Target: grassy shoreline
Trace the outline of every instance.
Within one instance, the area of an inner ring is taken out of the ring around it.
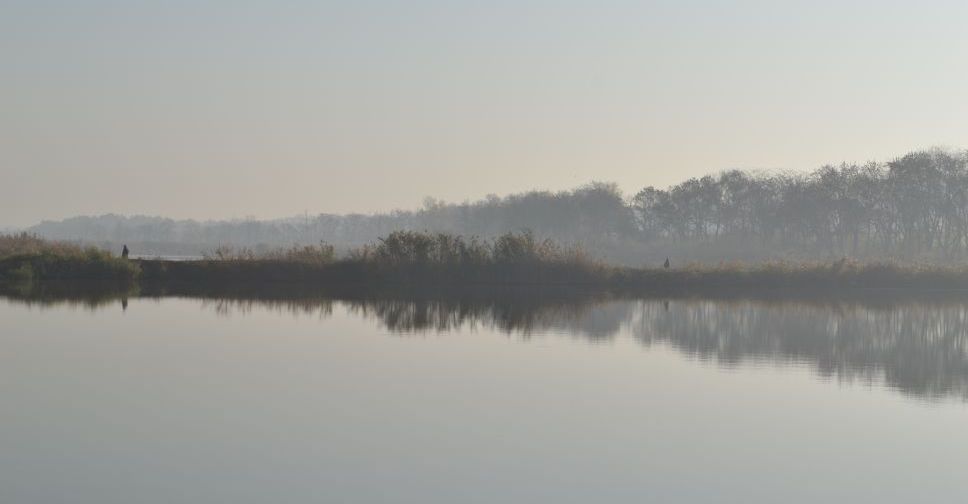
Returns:
[[[488,241],[435,233],[398,232],[338,259],[328,245],[294,247],[259,256],[244,250],[219,249],[214,256],[202,260],[184,261],[118,258],[104,251],[41,240],[25,235],[6,239],[6,252],[0,246],[0,283],[13,284],[69,281],[148,287],[155,290],[229,290],[245,286],[255,289],[288,285],[290,289],[338,286],[368,291],[390,286],[438,289],[478,286],[571,288],[627,294],[670,294],[780,290],[904,289],[934,290],[968,289],[968,268],[884,263],[863,263],[846,260],[824,263],[772,263],[661,268],[634,268],[610,266],[591,259],[580,250],[536,239],[530,233],[510,234]]]
[[[0,281],[7,284],[58,281],[93,282],[127,285],[225,287],[288,284],[294,286],[407,286],[428,287],[493,286],[533,286],[582,288],[627,293],[681,293],[719,291],[877,289],[968,290],[968,269],[958,268],[849,263],[787,264],[774,263],[749,266],[690,267],[677,269],[635,268],[547,263],[524,263],[465,265],[404,264],[389,266],[354,260],[342,260],[325,264],[311,264],[278,260],[203,260],[195,261],[133,260],[105,257],[67,257],[45,254],[0,258]]]

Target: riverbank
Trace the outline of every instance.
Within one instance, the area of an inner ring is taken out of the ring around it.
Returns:
[[[0,258],[0,281],[6,283],[83,282],[194,291],[246,288],[299,289],[318,287],[374,289],[384,286],[410,286],[416,288],[430,288],[484,286],[531,286],[580,288],[627,293],[676,294],[721,291],[879,289],[968,289],[968,269],[931,266],[905,266],[885,263],[867,264],[845,262],[804,264],[776,263],[749,265],[700,266],[680,268],[620,268],[591,263],[521,262],[470,264],[436,264],[414,263],[390,265],[356,259],[338,260],[327,264],[280,260],[199,260],[195,261],[127,260],[104,255],[60,256],[52,253]]]
[[[369,291],[388,288],[434,289],[476,287],[535,287],[581,289],[622,294],[675,294],[785,290],[833,291],[847,289],[968,289],[968,267],[955,267],[858,262],[843,260],[825,263],[770,262],[749,265],[737,264],[704,265],[664,268],[632,268],[611,266],[587,257],[581,249],[564,247],[546,240],[539,240],[529,233],[509,234],[487,241],[437,233],[399,232],[338,258],[328,245],[291,247],[258,256],[246,250],[218,249],[210,258],[197,260],[125,259],[100,250],[46,242],[25,235],[10,241],[6,255],[0,253],[0,282],[11,284],[62,282],[100,283],[162,291],[302,290],[319,288]]]

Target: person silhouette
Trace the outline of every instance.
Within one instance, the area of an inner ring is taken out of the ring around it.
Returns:
[[[663,266],[665,269],[669,269],[670,267],[670,261],[668,257],[667,257],[664,262]]]
[[[123,246],[123,247],[121,255],[122,258],[127,259],[129,255],[129,250],[125,243]]]

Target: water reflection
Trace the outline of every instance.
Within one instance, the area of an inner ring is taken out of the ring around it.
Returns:
[[[672,303],[668,311],[654,303],[640,303],[631,327],[632,332],[643,344],[665,343],[687,354],[728,366],[736,366],[745,362],[808,363],[822,376],[841,380],[883,384],[902,393],[928,398],[954,396],[968,400],[968,304],[934,302],[876,306],[853,303],[844,305],[745,301],[695,301]]]
[[[607,340],[627,332],[644,345],[666,344],[692,357],[733,368],[745,364],[787,364],[810,365],[820,376],[841,381],[882,384],[902,393],[923,398],[959,397],[968,400],[968,303],[957,300],[910,301],[894,303],[879,299],[869,304],[851,301],[817,303],[803,300],[772,301],[733,299],[708,300],[682,299],[596,302],[568,305],[535,305],[494,302],[487,304],[465,304],[458,301],[419,301],[379,300],[349,302],[354,312],[377,320],[389,330],[398,332],[443,331],[480,325],[526,336],[534,332],[556,332],[580,336],[592,341]]]
[[[807,365],[823,377],[841,381],[880,384],[904,394],[924,398],[968,398],[968,298],[964,294],[868,292],[834,298],[802,296],[767,299],[730,298],[708,299],[615,299],[603,294],[532,290],[487,290],[452,292],[316,293],[304,292],[294,296],[281,292],[188,293],[87,290],[83,294],[67,289],[50,287],[40,290],[4,291],[7,300],[47,308],[65,305],[90,309],[127,309],[129,298],[159,298],[172,295],[197,298],[204,309],[210,309],[222,316],[244,315],[255,309],[267,309],[299,316],[329,317],[337,305],[394,333],[448,332],[462,329],[485,328],[527,338],[536,333],[569,334],[599,343],[628,334],[644,346],[666,345],[694,358],[728,367],[748,365]]]

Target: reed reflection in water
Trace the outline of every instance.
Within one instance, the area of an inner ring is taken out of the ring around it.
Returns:
[[[968,299],[954,295],[903,296],[893,293],[866,294],[862,297],[837,299],[798,298],[756,299],[731,298],[709,299],[612,299],[600,296],[510,290],[501,292],[451,293],[442,299],[425,293],[368,298],[364,296],[260,297],[256,295],[188,295],[199,300],[201,307],[226,317],[242,316],[256,309],[327,319],[336,305],[344,305],[349,313],[374,321],[391,333],[405,334],[483,329],[527,339],[536,334],[563,334],[602,343],[627,334],[645,346],[666,345],[697,360],[727,367],[750,365],[807,365],[821,377],[847,383],[881,385],[910,396],[926,399],[955,398],[968,401]],[[41,307],[65,304],[95,310],[127,305],[128,297],[146,296],[137,292],[88,296],[45,293],[19,296],[7,292],[8,299]]]
[[[600,302],[587,304],[534,306],[499,303],[476,304],[442,301],[350,301],[352,311],[373,319],[391,331],[405,333],[427,331],[447,332],[465,327],[482,327],[528,336],[536,332],[566,333],[595,341],[609,340],[627,332],[644,345],[665,344],[687,355],[731,368],[746,364],[809,365],[819,376],[846,382],[880,384],[909,395],[925,398],[957,397],[968,400],[968,303],[936,301],[879,305],[854,303],[767,302],[751,300],[653,300]]]

